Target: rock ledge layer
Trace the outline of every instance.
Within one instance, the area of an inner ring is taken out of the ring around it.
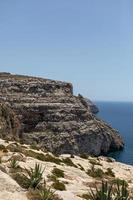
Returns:
[[[13,75],[9,73],[0,73],[0,102],[1,100],[0,109],[0,119],[1,117],[0,132],[2,137],[17,137],[27,143],[37,145],[41,148],[59,154],[67,153],[76,154],[81,154],[83,153],[95,155],[105,154],[111,151],[122,149],[124,145],[121,137],[117,131],[101,120],[97,118],[92,112],[92,108],[87,100],[80,95],[74,97],[72,84],[64,82],[45,79],[41,78],[18,75]],[[3,112],[2,109],[6,110]]]

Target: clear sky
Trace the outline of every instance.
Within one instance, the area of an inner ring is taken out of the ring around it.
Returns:
[[[20,1],[16,0],[0,0],[0,71],[6,71],[14,73],[40,76],[53,79],[68,81],[73,83],[75,94],[80,93],[94,100],[132,101],[133,101],[133,93],[132,89],[133,85],[133,0],[24,0]]]

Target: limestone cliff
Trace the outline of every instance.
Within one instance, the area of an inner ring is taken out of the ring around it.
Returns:
[[[5,106],[11,111],[8,114],[12,113],[14,117],[12,123],[6,122],[8,126],[10,123],[10,134],[6,131],[2,133],[2,137],[16,136],[22,140],[27,143],[32,143],[37,144],[40,148],[45,149],[52,152],[61,154],[66,153],[79,154],[84,153],[96,155],[105,154],[110,151],[118,150],[123,148],[123,142],[118,132],[101,120],[100,120],[93,115],[91,107],[87,100],[80,95],[75,97],[73,94],[73,89],[72,84],[59,81],[50,80],[41,78],[24,76],[18,75],[12,75],[8,73],[0,73],[0,98],[1,102],[0,107]],[[7,116],[2,116],[1,113],[2,118],[6,120]],[[12,133],[12,130],[16,130],[17,131]]]

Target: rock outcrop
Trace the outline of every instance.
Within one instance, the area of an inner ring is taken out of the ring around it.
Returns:
[[[101,120],[100,120],[93,115],[91,107],[87,100],[80,95],[75,97],[73,94],[73,89],[72,84],[59,81],[55,81],[41,78],[32,77],[17,75],[12,75],[8,73],[0,73],[0,102],[1,100],[0,108],[4,106],[10,112],[7,112],[7,116],[5,116],[1,113],[0,117],[4,120],[5,118],[5,124],[9,126],[10,131],[2,131],[4,136],[7,137],[14,135],[22,140],[27,143],[34,144],[38,145],[40,148],[45,149],[54,153],[62,154],[63,153],[79,154],[83,153],[96,155],[105,154],[110,151],[119,150],[123,148],[123,142],[118,132]],[[12,114],[13,118],[12,123],[10,123],[10,120],[6,121],[9,116],[9,120]]]
[[[3,200],[17,200],[15,199],[24,200],[28,200],[27,196],[26,198],[26,193],[9,175],[5,173],[0,170],[0,199]]]
[[[91,100],[87,99],[86,100],[88,103],[90,107],[93,114],[97,114],[99,111],[99,109]]]

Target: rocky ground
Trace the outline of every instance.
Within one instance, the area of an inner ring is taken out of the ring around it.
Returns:
[[[109,182],[111,182],[119,179],[119,181],[124,179],[128,183],[130,192],[133,193],[133,167],[128,165],[117,162],[114,159],[101,156],[99,157],[93,157],[83,154],[79,156],[73,156],[68,154],[57,156],[47,152],[43,152],[40,150],[36,150],[36,146],[31,146],[9,141],[7,141],[0,139],[0,158],[1,162],[0,167],[0,199],[5,200],[14,200],[18,199],[23,200],[29,199],[38,200],[37,198],[32,198],[29,195],[29,189],[25,188],[26,183],[24,182],[22,176],[19,180],[20,175],[25,174],[26,176],[26,169],[34,168],[37,162],[44,170],[42,183],[45,180],[47,187],[51,186],[51,189],[58,195],[57,199],[69,200],[69,198],[72,200],[79,200],[84,199],[84,195],[90,191],[90,187],[95,189],[95,184],[100,185],[102,180],[106,180]],[[15,159],[17,162],[18,167],[14,167],[10,162]],[[58,180],[63,186],[63,188],[53,184]],[[90,173],[92,165],[95,170],[95,173]]]

